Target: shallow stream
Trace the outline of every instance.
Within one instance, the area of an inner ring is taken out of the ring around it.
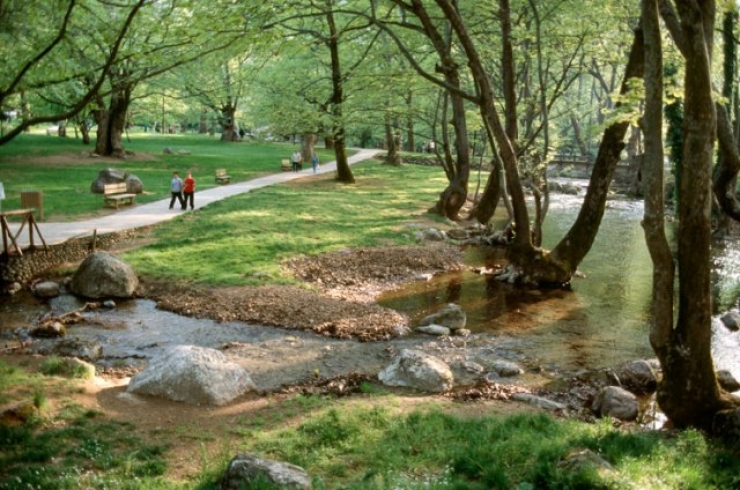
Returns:
[[[409,283],[382,296],[379,303],[408,315],[412,326],[421,318],[451,302],[460,304],[467,315],[469,329],[487,339],[486,343],[506,351],[513,360],[523,360],[552,372],[568,372],[609,367],[628,360],[653,356],[648,340],[651,264],[641,228],[642,204],[638,202],[610,200],[596,243],[579,269],[586,276],[574,279],[571,290],[520,291],[502,284],[490,277],[470,272],[444,274],[427,281]],[[352,367],[352,356],[376,349],[307,334],[234,322],[224,323],[182,317],[157,309],[151,300],[121,301],[114,310],[101,310],[92,314],[90,322],[69,328],[76,338],[101,342],[107,360],[142,360],[168,345],[185,344],[218,347],[230,342],[249,344],[249,356],[264,357],[267,370],[291,370],[286,364],[294,361],[296,370],[305,369],[299,358],[313,350],[316,365],[331,371],[331,364],[340,372],[344,364]],[[0,299],[0,345],[12,343],[17,328],[31,325],[52,308],[57,314],[78,308],[83,304],[71,296],[60,297],[48,304],[20,296]],[[716,245],[714,252],[714,292],[716,313],[734,307],[740,292],[740,239]],[[545,231],[546,248],[554,246],[572,224],[580,199],[576,197],[558,196],[551,204]],[[715,360],[719,369],[728,369],[740,380],[740,335],[715,324]],[[466,257],[469,265],[492,267],[502,259],[481,249],[471,249]],[[427,336],[415,335],[398,342],[398,346],[431,341]],[[344,359],[330,358],[322,353],[343,353]],[[381,358],[380,346],[374,355]],[[105,321],[95,322],[96,315]]]

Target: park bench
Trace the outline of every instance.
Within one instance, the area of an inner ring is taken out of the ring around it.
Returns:
[[[113,207],[117,209],[122,204],[132,204],[136,194],[131,193],[127,193],[127,185],[124,181],[119,183],[109,184],[104,184],[104,206]]]
[[[230,183],[230,181],[231,177],[227,174],[226,170],[222,168],[218,169],[216,169],[215,174],[215,180],[217,184],[226,184]]]
[[[290,171],[292,170],[292,166],[290,160],[288,159],[282,159],[281,162],[281,170],[284,171]]]

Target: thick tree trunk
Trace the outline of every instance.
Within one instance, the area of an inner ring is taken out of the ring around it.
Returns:
[[[657,395],[658,403],[668,418],[678,427],[691,426],[709,428],[714,414],[728,405],[720,394],[711,354],[711,317],[710,250],[711,170],[716,122],[711,82],[711,58],[715,8],[714,2],[697,2],[685,0],[676,0],[685,42],[682,52],[686,61],[683,163],[680,196],[678,244],[678,319],[675,327],[652,340],[664,373]]]
[[[221,141],[232,142],[239,140],[238,128],[236,122],[236,106],[228,102],[221,107],[220,121],[222,132],[221,137]]]
[[[108,109],[96,111],[96,121],[98,125],[98,131],[95,152],[100,155],[109,156],[120,158],[125,158],[125,151],[122,138],[125,127],[127,113],[130,102],[133,86],[118,86],[111,94]]]
[[[620,154],[624,147],[624,137],[629,126],[629,122],[618,122],[606,128],[598,152],[591,175],[587,192],[576,220],[566,235],[551,252],[551,257],[560,262],[573,273],[589,251],[597,234],[605,209],[607,195]],[[629,79],[634,78],[642,78],[644,70],[644,57],[643,46],[644,42],[642,30],[638,28],[635,33],[623,81],[620,90],[620,94],[626,94],[629,90]]]

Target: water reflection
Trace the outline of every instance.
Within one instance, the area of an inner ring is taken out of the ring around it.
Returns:
[[[490,278],[469,272],[446,274],[427,282],[409,284],[380,298],[379,303],[407,314],[413,326],[422,318],[450,302],[460,304],[467,314],[469,328],[472,332],[514,335],[527,338],[527,354],[548,369],[569,371],[585,368],[603,368],[636,358],[654,356],[648,340],[650,312],[652,265],[640,223],[643,212],[641,201],[609,201],[599,234],[590,252],[579,268],[586,277],[574,279],[570,290],[521,291]],[[715,309],[722,312],[735,303],[740,287],[740,245],[730,242],[714,250],[714,280]],[[552,204],[545,228],[545,247],[553,247],[572,225],[579,199],[560,195]],[[473,267],[492,267],[504,263],[502,252],[492,249],[471,249],[466,252],[466,262]]]

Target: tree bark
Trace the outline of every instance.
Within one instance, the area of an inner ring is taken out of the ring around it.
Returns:
[[[332,82],[331,111],[333,119],[333,124],[332,133],[334,141],[334,147],[337,170],[336,180],[343,183],[352,184],[355,180],[348,162],[346,152],[345,130],[343,120],[342,105],[344,101],[343,83],[339,53],[338,34],[332,10],[330,9],[326,12],[327,23],[330,31],[330,35],[327,41],[330,53],[332,73],[331,76]]]
[[[664,376],[657,393],[658,402],[666,415],[678,428],[690,426],[709,428],[714,414],[729,405],[720,394],[711,354],[711,313],[710,248],[711,172],[716,126],[716,114],[712,98],[711,71],[712,39],[715,15],[714,1],[700,2],[677,0],[676,4],[685,42],[684,56],[686,63],[683,162],[680,199],[677,263],[679,284],[678,301],[678,318],[674,328],[655,339],[654,348],[663,368]]]
[[[97,154],[105,156],[111,156],[117,158],[125,158],[125,150],[122,138],[125,127],[126,117],[133,89],[132,85],[125,83],[118,83],[113,78],[112,83],[113,87],[107,109],[95,111],[95,116],[98,126],[98,130],[95,150]]]
[[[221,136],[221,141],[230,142],[234,142],[239,140],[239,135],[236,120],[236,112],[237,106],[229,101],[222,104],[220,111],[220,123],[222,131]]]

